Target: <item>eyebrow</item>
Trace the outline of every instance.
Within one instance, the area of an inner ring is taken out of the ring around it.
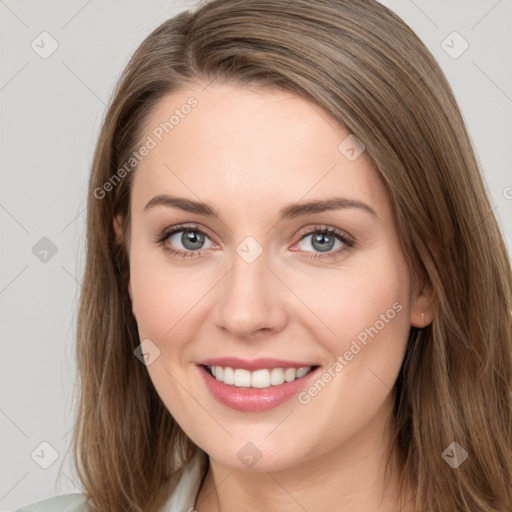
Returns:
[[[293,203],[281,209],[278,214],[278,221],[288,220],[303,216],[334,210],[342,209],[355,208],[360,209],[378,218],[376,212],[367,204],[357,200],[339,197],[335,197],[322,200],[313,200],[301,203]],[[186,212],[212,217],[219,217],[214,207],[208,203],[164,194],[153,197],[145,206],[143,211],[149,210],[155,207],[160,206],[179,209]]]

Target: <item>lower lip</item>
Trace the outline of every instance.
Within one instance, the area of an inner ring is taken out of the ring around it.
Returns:
[[[231,386],[219,381],[209,374],[204,366],[198,365],[201,374],[209,390],[219,402],[233,409],[246,412],[262,412],[277,407],[290,399],[305,387],[320,368],[320,366],[311,371],[305,376],[291,382],[265,388],[252,388]]]

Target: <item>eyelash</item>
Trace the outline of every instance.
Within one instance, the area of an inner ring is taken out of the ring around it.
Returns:
[[[346,246],[337,251],[329,253],[314,253],[316,256],[307,256],[307,258],[314,259],[331,260],[335,258],[355,246],[355,240],[350,236],[345,233],[334,228],[327,228],[323,226],[315,226],[311,230],[301,235],[295,243],[298,243],[308,236],[316,234],[323,234],[334,237]],[[203,250],[191,251],[183,251],[170,248],[165,245],[166,240],[175,234],[184,231],[189,231],[202,234],[209,238],[207,233],[201,229],[198,225],[192,224],[190,225],[180,225],[164,230],[158,234],[155,243],[163,248],[168,253],[172,255],[185,258],[188,257],[202,256]]]

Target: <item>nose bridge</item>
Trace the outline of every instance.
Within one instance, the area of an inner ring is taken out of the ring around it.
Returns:
[[[263,246],[252,237],[246,237],[236,248],[233,257],[233,265],[222,286],[218,307],[218,320],[219,326],[230,331],[237,336],[246,336],[262,329],[274,329],[282,327],[285,315],[280,293],[273,274],[267,267],[269,263],[268,252]]]

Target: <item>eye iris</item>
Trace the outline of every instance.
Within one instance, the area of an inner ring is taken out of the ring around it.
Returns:
[[[312,244],[314,248],[320,250],[318,251],[325,252],[331,250],[333,246],[334,242],[334,237],[324,233],[318,233],[313,236]],[[317,247],[314,243],[321,243],[321,245]],[[327,238],[327,243],[324,242]]]
[[[189,230],[185,230],[182,235],[181,240],[184,247],[191,250],[198,249],[201,247],[204,242],[204,235],[195,231]],[[192,246],[189,245],[191,242]]]

